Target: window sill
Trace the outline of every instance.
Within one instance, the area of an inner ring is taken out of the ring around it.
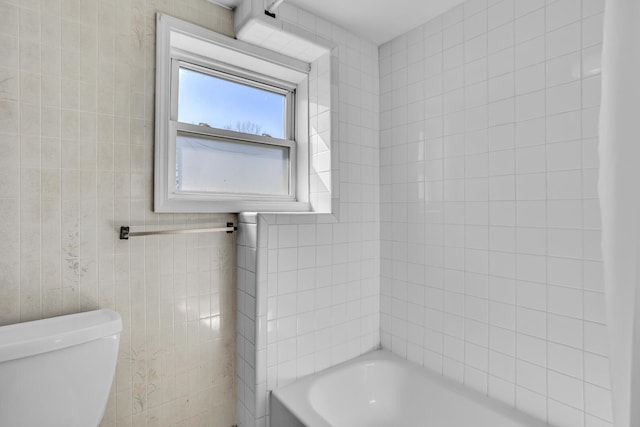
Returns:
[[[313,213],[310,203],[304,202],[261,201],[253,201],[249,200],[243,201],[197,201],[175,200],[164,200],[160,207],[156,203],[155,212],[178,213],[229,213],[252,212],[304,212]]]

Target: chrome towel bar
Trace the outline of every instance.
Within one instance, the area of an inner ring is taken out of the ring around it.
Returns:
[[[202,233],[219,232],[225,232],[230,234],[239,229],[231,222],[227,222],[225,226],[221,226],[209,228],[180,229],[166,230],[131,232],[129,226],[120,226],[120,240],[127,240],[131,237],[155,235],[184,234]]]

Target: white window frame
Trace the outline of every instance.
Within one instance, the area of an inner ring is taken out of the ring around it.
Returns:
[[[154,212],[187,212],[310,211],[308,180],[300,179],[304,174],[298,168],[308,168],[308,160],[300,154],[296,141],[300,131],[295,122],[309,118],[301,117],[295,103],[295,93],[301,84],[308,84],[309,64],[227,37],[163,14],[158,14],[157,19],[155,162],[154,179]],[[178,133],[196,135],[227,141],[283,146],[289,148],[289,194],[285,196],[268,195],[178,191],[176,187],[176,138]],[[178,72],[180,67],[242,83],[284,94],[286,98],[285,138],[282,139],[178,122]]]
[[[169,153],[175,156],[168,162],[175,162],[176,144],[177,135],[181,133],[206,137],[216,140],[283,147],[288,148],[289,159],[288,194],[284,196],[252,194],[240,194],[216,192],[193,192],[181,191],[176,188],[176,181],[170,179],[169,185],[169,192],[173,194],[172,198],[179,200],[206,200],[214,197],[219,200],[243,200],[250,199],[292,202],[296,200],[296,164],[295,117],[294,113],[296,88],[288,83],[269,78],[255,73],[251,73],[223,64],[218,63],[181,52],[173,52],[172,57],[170,130],[176,129],[169,134]],[[186,69],[230,81],[280,94],[285,97],[284,126],[284,139],[260,135],[255,135],[219,128],[182,123],[178,121],[178,106],[179,72],[180,68]]]

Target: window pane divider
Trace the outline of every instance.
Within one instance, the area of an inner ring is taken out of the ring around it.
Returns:
[[[177,131],[179,132],[199,135],[241,142],[254,143],[292,148],[295,144],[295,141],[270,137],[263,135],[255,135],[224,129],[216,128],[204,125],[197,125],[179,122],[174,122]]]

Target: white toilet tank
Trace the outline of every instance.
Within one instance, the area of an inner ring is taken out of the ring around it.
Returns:
[[[104,414],[115,370],[122,322],[119,314],[111,310],[104,309],[0,327],[0,426],[23,427],[97,427]]]

